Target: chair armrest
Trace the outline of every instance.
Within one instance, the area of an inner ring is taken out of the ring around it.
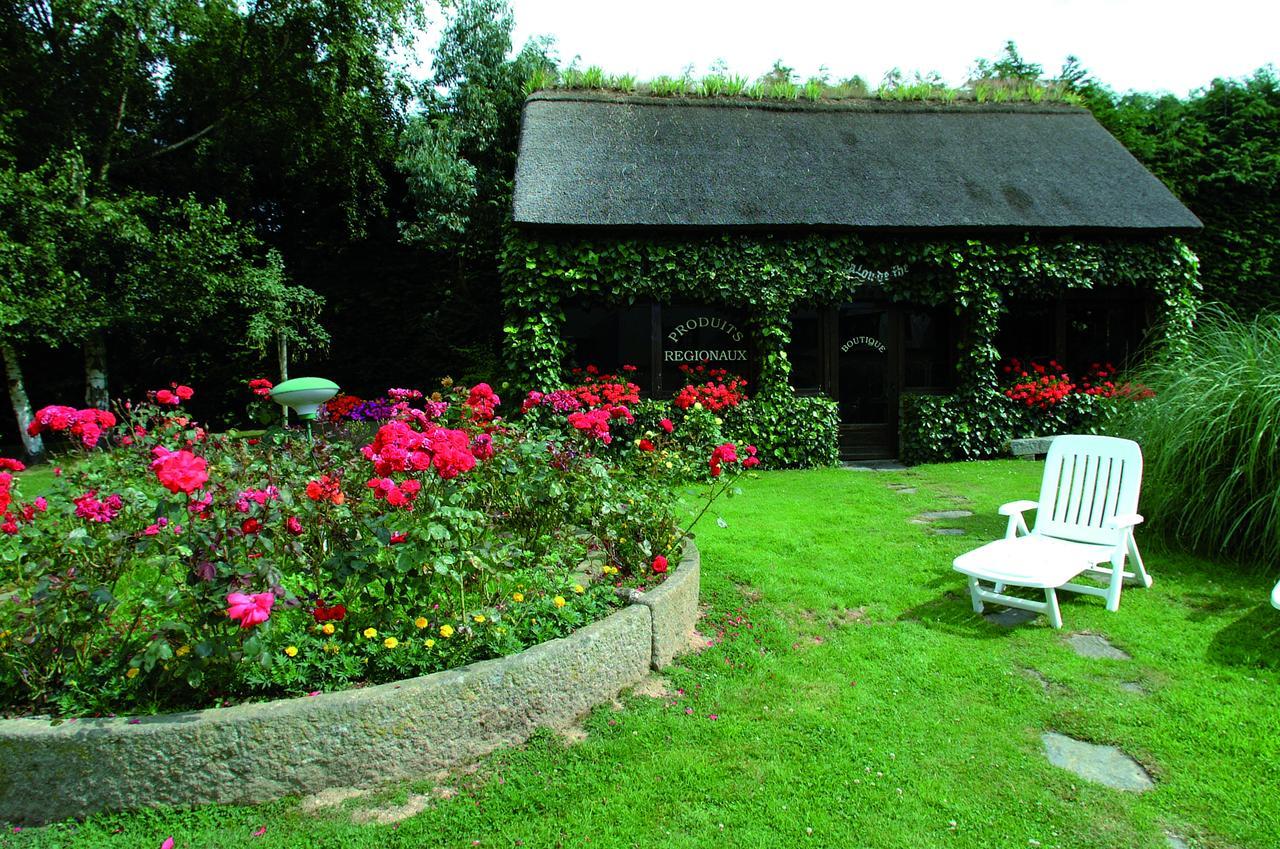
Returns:
[[[1142,515],[1135,513],[1129,514],[1121,514],[1116,516],[1107,523],[1107,527],[1113,529],[1118,529],[1131,528],[1143,522],[1144,518]]]
[[[1038,508],[1038,502],[1027,500],[1020,500],[1007,503],[1001,506],[998,511],[1000,515],[1009,516],[1017,515],[1029,510],[1033,510]]]

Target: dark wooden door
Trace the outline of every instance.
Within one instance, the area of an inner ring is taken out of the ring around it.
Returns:
[[[833,395],[839,404],[841,456],[848,459],[878,459],[896,457],[898,438],[898,410],[901,362],[901,318],[897,309],[885,303],[862,302],[843,305],[834,311],[834,324],[829,357]]]

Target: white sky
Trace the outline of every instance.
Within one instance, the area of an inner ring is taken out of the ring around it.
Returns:
[[[554,35],[562,65],[580,56],[579,66],[601,65],[608,73],[635,73],[639,79],[678,74],[691,62],[700,76],[716,59],[725,59],[730,71],[753,78],[765,72],[779,58],[806,78],[825,65],[834,81],[858,74],[875,87],[888,69],[939,71],[952,86],[962,84],[975,57],[994,58],[1012,38],[1025,58],[1056,74],[1067,54],[1075,54],[1094,76],[1117,90],[1169,91],[1182,96],[1218,77],[1244,77],[1267,63],[1280,65],[1280,0],[1165,0],[920,0],[916,2],[809,0],[629,0],[510,0],[516,17],[515,47],[534,35]]]

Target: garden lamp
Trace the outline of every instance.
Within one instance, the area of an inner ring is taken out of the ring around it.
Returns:
[[[327,379],[315,377],[300,377],[284,381],[272,388],[270,395],[275,402],[294,411],[299,419],[306,422],[310,434],[310,422],[315,419],[318,408],[340,391],[338,385]]]

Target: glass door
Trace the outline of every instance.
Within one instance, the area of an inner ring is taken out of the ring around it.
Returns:
[[[841,452],[847,459],[896,457],[897,440],[898,372],[901,358],[898,315],[887,304],[868,303],[845,304],[838,309],[836,319],[834,393],[839,405],[841,424]]]

